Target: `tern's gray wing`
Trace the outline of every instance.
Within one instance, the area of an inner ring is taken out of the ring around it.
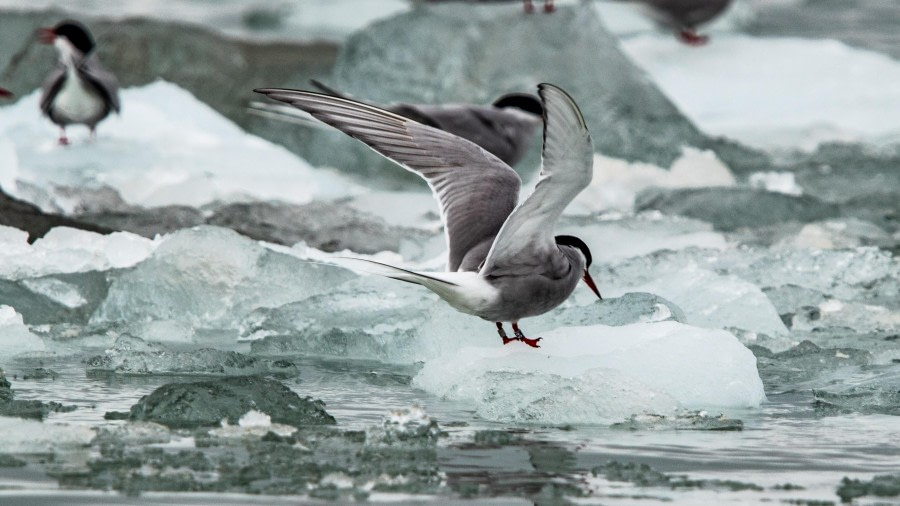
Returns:
[[[91,83],[101,95],[112,110],[120,112],[121,108],[118,93],[118,81],[114,74],[105,69],[100,63],[95,54],[91,54],[78,66],[78,71],[82,78]]]
[[[542,154],[543,162],[539,179],[533,193],[511,213],[495,240],[480,272],[481,275],[521,274],[523,269],[533,273],[535,266],[546,265],[555,253],[559,252],[553,232],[556,223],[567,205],[585,188],[589,185],[593,174],[593,152],[592,141],[581,113],[571,97],[562,90],[550,84],[540,84],[539,94],[544,105],[544,141]]]
[[[361,141],[380,154],[423,177],[431,187],[439,201],[449,250],[448,270],[456,271],[467,252],[484,241],[493,239],[516,204],[521,181],[516,173],[499,159],[475,144],[446,132],[427,126],[377,107],[346,99],[310,92],[281,89],[259,89],[255,91],[304,110],[320,120]]]
[[[536,115],[533,119],[522,114],[518,114],[491,106],[471,105],[456,105],[434,106],[402,104],[396,104],[386,108],[391,111],[426,125],[441,129],[468,140],[480,146],[510,165],[517,163],[526,153],[536,127],[540,122]]]
[[[40,100],[40,108],[45,115],[50,115],[50,109],[53,101],[60,90],[66,78],[66,67],[61,64],[53,70],[44,81],[41,88],[42,92]]]

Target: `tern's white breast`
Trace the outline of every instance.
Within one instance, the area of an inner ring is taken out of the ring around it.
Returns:
[[[67,77],[61,89],[54,100],[53,107],[58,116],[67,118],[70,122],[85,122],[98,117],[102,114],[104,106],[102,98],[91,89],[77,74],[74,70],[70,69],[67,72]]]

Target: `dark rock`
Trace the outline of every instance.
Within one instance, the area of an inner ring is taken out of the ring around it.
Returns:
[[[28,232],[29,236],[28,241],[33,242],[44,235],[54,227],[63,226],[105,234],[113,232],[113,230],[105,227],[58,215],[46,213],[34,205],[12,197],[0,190],[0,225],[10,226]]]
[[[361,212],[347,205],[337,202],[316,202],[303,205],[258,202],[230,204],[220,208],[207,220],[207,224],[230,228],[251,238],[286,245],[292,245],[302,241],[315,248],[329,252],[347,249],[360,253],[370,254],[385,250],[400,251],[401,240],[423,234],[418,231],[390,226],[380,218]]]
[[[843,478],[836,492],[843,502],[848,503],[859,497],[869,496],[884,497],[895,497],[900,496],[900,475],[880,475],[867,482],[856,479]]]
[[[128,420],[130,417],[130,412],[111,411],[104,414],[104,420]]]
[[[22,380],[32,380],[49,379],[56,380],[60,374],[52,370],[44,368],[36,368],[29,370],[22,373]]]
[[[806,223],[834,217],[839,214],[839,207],[810,196],[796,196],[747,188],[699,188],[673,189],[651,188],[638,194],[635,200],[635,211],[657,210],[667,214],[681,215],[709,222],[718,230],[730,231],[744,227],[757,227],[790,222]]]
[[[755,484],[728,480],[696,480],[690,479],[685,476],[667,475],[653,469],[649,465],[626,462],[611,461],[604,465],[593,468],[591,472],[596,476],[605,476],[607,480],[629,482],[641,487],[662,487],[674,489],[723,489],[733,491],[749,490],[754,491],[763,491],[763,488]]]
[[[174,205],[151,208],[132,207],[127,210],[89,212],[76,215],[79,220],[111,229],[131,232],[144,237],[153,238],[158,234],[166,234],[184,228],[196,226],[204,223],[204,217],[202,211],[191,207]]]
[[[23,467],[27,464],[26,462],[13,456],[8,454],[0,453],[0,468],[4,468]]]
[[[259,377],[244,376],[190,383],[172,383],[160,387],[150,394],[141,398],[130,410],[130,420],[143,420],[156,422],[175,428],[188,428],[219,425],[223,418],[236,425],[242,415],[251,410],[257,410],[268,414],[273,422],[297,426],[335,424],[334,418],[325,411],[323,402],[309,398],[302,398],[278,381]]]

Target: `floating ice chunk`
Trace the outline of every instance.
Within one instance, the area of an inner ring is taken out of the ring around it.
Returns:
[[[304,300],[273,309],[260,309],[250,314],[241,324],[244,339],[263,338],[252,343],[251,353],[264,355],[297,354],[337,356],[348,358],[374,359],[395,363],[407,363],[434,357],[466,343],[475,344],[496,336],[491,325],[476,318],[458,313],[425,289],[377,276],[365,276]]]
[[[848,46],[835,40],[767,37],[763,38],[739,34],[717,35],[712,43],[699,52],[681,44],[671,44],[671,35],[649,34],[623,40],[622,48],[635,62],[649,73],[652,79],[674,103],[704,131],[737,139],[742,142],[768,148],[796,148],[813,149],[821,142],[829,140],[876,140],[900,133],[900,115],[885,115],[885,108],[900,104],[900,91],[895,87],[885,87],[884,83],[900,81],[900,64],[890,56]],[[847,72],[834,72],[835,68],[849,69]]]
[[[4,305],[0,305],[0,350],[2,350],[2,357],[7,358],[22,353],[40,351],[45,351],[46,347],[42,339],[31,332],[24,324],[22,315],[16,312],[14,308]]]
[[[772,192],[784,193],[790,195],[803,195],[803,189],[797,184],[794,173],[790,172],[779,172],[771,171],[769,172],[758,172],[750,175],[749,180],[751,187],[763,189]]]
[[[282,437],[286,437],[296,432],[297,428],[292,426],[278,423],[273,424],[270,415],[257,410],[251,409],[241,416],[237,426],[229,424],[227,419],[222,419],[220,428],[210,430],[208,434],[218,437],[245,437],[250,436],[261,437],[271,432]]]
[[[667,414],[678,408],[738,408],[757,407],[765,398],[762,383],[756,369],[756,358],[732,335],[722,330],[708,330],[672,322],[636,324],[619,327],[596,326],[561,328],[544,334],[540,351],[515,344],[485,348],[468,347],[426,362],[412,384],[434,394],[447,398],[472,402],[479,415],[491,420],[539,423],[613,423],[636,413],[647,412]]]
[[[14,143],[18,164],[17,179],[46,194],[28,200],[50,200],[57,209],[70,211],[79,205],[77,201],[57,197],[52,188],[56,186],[85,187],[109,186],[117,190],[129,204],[155,206],[176,204],[198,206],[215,201],[245,200],[249,198],[279,200],[304,204],[314,198],[343,196],[359,191],[359,187],[340,176],[324,170],[317,170],[285,149],[247,133],[186,91],[171,83],[158,81],[145,86],[121,90],[121,99],[127,105],[121,117],[112,117],[99,126],[97,142],[88,143],[80,130],[73,130],[73,144],[64,149],[54,145],[55,133],[53,124],[34,112],[38,109],[38,91],[26,96],[4,109],[0,119],[0,138],[9,138]]]
[[[161,374],[210,375],[214,376],[227,375],[233,376],[263,374],[286,375],[295,375],[298,371],[293,363],[282,360],[268,360],[247,356],[234,351],[225,351],[206,348],[192,351],[171,351],[160,345],[149,343],[135,337],[124,335],[117,339],[115,345],[103,354],[86,360],[88,371],[100,371],[136,375]]]
[[[272,425],[271,418],[269,415],[256,410],[250,410],[239,419],[238,424],[241,427],[268,427]]]
[[[667,169],[649,163],[631,162],[598,154],[594,158],[594,176],[591,184],[575,198],[569,211],[594,212],[608,210],[631,211],[634,205],[635,197],[640,191],[650,187],[687,188],[717,186],[734,186],[735,180],[730,170],[710,151],[703,151],[693,148],[685,148],[681,156]]]
[[[782,248],[788,247],[810,249],[838,249],[853,248],[864,246],[892,245],[896,240],[875,224],[854,218],[841,218],[806,224],[796,236],[781,240],[776,246]]]
[[[711,225],[701,221],[675,216],[666,216],[656,212],[647,212],[633,217],[599,220],[595,217],[583,218],[565,218],[558,227],[557,233],[575,235],[581,238],[592,248],[596,262],[611,262],[631,257],[644,255],[660,250],[678,250],[693,247],[720,250],[725,250],[728,246],[725,238],[721,233],[712,231]]]
[[[650,280],[636,286],[632,284],[623,284],[623,279],[617,279],[615,286],[607,290],[613,297],[624,290],[653,293],[671,301],[684,311],[687,323],[698,326],[713,328],[735,328],[772,335],[786,335],[788,330],[771,302],[758,286],[732,275],[722,275],[694,264],[680,266],[669,265],[660,267]]]
[[[44,296],[68,308],[73,309],[83,306],[87,301],[76,286],[55,278],[24,279],[21,284],[33,292]]]
[[[0,445],[5,453],[43,453],[68,448],[78,448],[89,444],[94,437],[95,433],[93,429],[86,425],[67,425],[35,421],[9,417],[0,417]]]
[[[176,232],[164,238],[152,257],[114,279],[107,298],[94,314],[93,322],[161,320],[173,320],[191,325],[209,327],[238,320],[257,307],[277,306],[327,291],[355,276],[347,270],[305,261],[272,251],[230,230],[214,227],[202,226]]]
[[[130,267],[147,258],[158,245],[158,241],[148,239],[126,232],[121,232],[105,235],[64,227],[55,228],[31,245],[26,243],[27,234],[3,226],[0,230],[0,277],[8,279],[18,279],[43,276],[48,274],[82,272],[93,270],[105,270]],[[71,301],[70,296],[63,296]]]
[[[613,428],[633,430],[705,430],[722,431],[743,430],[743,422],[738,419],[733,419],[721,414],[717,416],[711,416],[704,411],[689,411],[668,416],[652,414],[639,414],[633,415],[623,422],[612,424]]]

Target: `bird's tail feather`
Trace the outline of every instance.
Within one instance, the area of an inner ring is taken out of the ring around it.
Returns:
[[[344,257],[337,257],[330,259],[334,264],[347,268],[351,270],[368,274],[373,274],[421,285],[431,288],[437,285],[458,286],[456,283],[437,277],[441,273],[434,273],[437,275],[430,275],[425,273],[413,271],[372,260],[367,259]]]
[[[326,130],[332,130],[329,126],[321,122],[305,111],[283,104],[273,104],[257,101],[252,101],[247,108],[250,113],[258,116],[298,125]]]

